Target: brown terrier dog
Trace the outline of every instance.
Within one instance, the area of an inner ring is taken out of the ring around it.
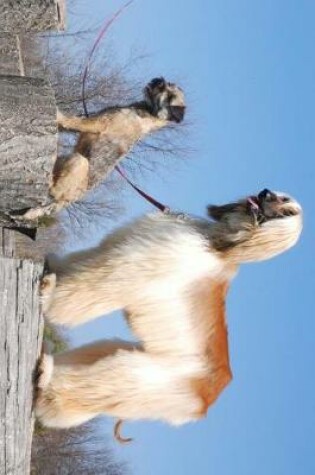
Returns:
[[[26,220],[33,220],[45,215],[51,214],[82,198],[88,189],[99,184],[112,170],[119,160],[125,156],[135,144],[149,134],[173,123],[179,123],[183,120],[185,113],[185,100],[183,92],[179,87],[161,77],[151,80],[144,90],[144,100],[127,106],[108,108],[88,118],[78,117],[68,117],[57,111],[57,122],[59,129],[79,133],[78,140],[73,153],[70,157],[58,157],[55,162],[50,193],[54,201],[53,203],[41,208],[30,209],[19,218]]]
[[[91,117],[86,118],[74,117],[66,117],[58,111],[57,120],[59,128],[69,131],[79,132],[79,138],[72,157],[66,160],[62,159],[57,160],[54,172],[54,181],[49,191],[56,201],[71,202],[80,198],[86,191],[89,184],[95,186],[105,177],[102,168],[107,172],[117,163],[117,159],[126,155],[135,143],[144,138],[147,134],[165,127],[173,122],[178,123],[183,120],[185,111],[185,101],[183,91],[173,83],[166,82],[164,78],[155,78],[144,88],[144,100],[124,107],[114,107],[106,109]],[[101,154],[101,160],[94,160]]]

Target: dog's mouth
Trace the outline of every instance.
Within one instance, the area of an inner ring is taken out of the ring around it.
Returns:
[[[182,122],[184,118],[186,109],[182,90],[173,83],[168,82],[162,77],[158,77],[151,80],[145,88],[144,93],[147,105],[152,115],[166,121],[178,123]]]
[[[174,122],[179,123],[183,121],[185,114],[185,106],[170,106],[168,107],[169,115],[169,120]]]
[[[268,189],[264,189],[256,195],[249,196],[247,199],[247,202],[249,210],[257,219],[257,221],[261,224],[266,221],[271,219],[282,218],[296,215],[300,212],[300,208],[296,204],[291,198],[285,195],[279,194],[273,192]]]

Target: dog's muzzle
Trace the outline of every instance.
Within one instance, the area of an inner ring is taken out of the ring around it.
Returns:
[[[183,121],[185,114],[185,107],[183,106],[169,106],[168,111],[169,109],[169,120],[174,122],[179,123]]]
[[[250,196],[247,200],[250,211],[256,216],[258,222],[262,223],[265,221],[270,219],[281,218],[288,216],[293,216],[300,213],[300,207],[288,196],[282,194],[278,194],[271,191],[267,189],[263,189],[257,196]]]

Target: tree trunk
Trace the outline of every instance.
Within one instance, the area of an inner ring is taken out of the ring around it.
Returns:
[[[65,13],[64,0],[1,0],[0,7],[0,31],[8,33],[38,32],[53,29],[63,30],[65,26]]]
[[[50,200],[49,195],[49,186],[53,163],[57,150],[57,132],[55,119],[56,111],[54,95],[52,90],[48,83],[41,79],[12,76],[0,76],[0,95],[1,99],[0,122],[0,219],[6,226],[15,226],[5,218],[6,214],[48,204]]]

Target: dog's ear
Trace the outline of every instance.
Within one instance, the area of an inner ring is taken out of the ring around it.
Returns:
[[[216,221],[220,221],[228,216],[228,215],[237,211],[239,212],[243,211],[243,204],[239,202],[235,202],[237,203],[231,203],[224,205],[219,206],[213,205],[209,205],[207,208],[207,212],[208,216],[209,216]]]
[[[223,207],[212,205],[208,205],[207,208],[207,212],[208,216],[209,216],[213,219],[217,221],[221,220],[222,214],[221,208]]]
[[[235,206],[234,204],[228,204],[226,205],[219,206],[213,205],[209,205],[207,208],[207,212],[208,216],[209,216],[216,221],[220,221],[226,214],[231,212],[234,210]]]
[[[162,77],[152,79],[143,89],[144,96],[148,104],[152,107],[155,105],[156,96],[160,93],[164,91],[167,85],[166,80]]]

